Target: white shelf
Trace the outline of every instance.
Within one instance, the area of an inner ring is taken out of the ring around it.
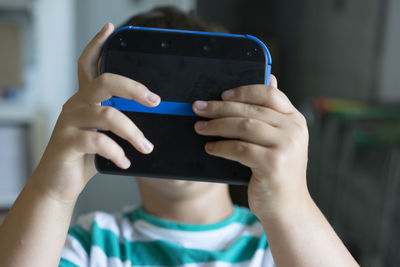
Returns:
[[[38,97],[38,91],[35,87],[36,82],[34,78],[35,74],[35,68],[27,68],[25,72],[25,77],[26,85],[18,91],[14,99],[6,100],[0,99],[0,124],[3,123],[13,122],[18,123],[32,123],[36,116],[36,108],[39,104]]]
[[[11,103],[3,101],[0,101],[0,127],[2,123],[32,123],[35,118],[35,112],[34,108],[25,106],[20,103]]]

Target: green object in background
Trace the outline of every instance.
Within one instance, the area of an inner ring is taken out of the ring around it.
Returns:
[[[319,98],[314,102],[314,106],[318,113],[336,115],[340,119],[346,120],[359,119],[383,119],[400,120],[400,106],[374,105],[359,101],[347,100],[343,99],[327,98]]]
[[[368,146],[388,146],[398,144],[400,144],[400,120],[392,123],[385,122],[381,123],[376,121],[374,126],[356,125],[352,126],[351,133],[357,145],[365,147]]]
[[[343,123],[350,129],[350,133],[356,145],[367,147],[386,146],[391,145],[400,144],[400,105],[395,106],[391,105],[375,105],[360,101],[356,101],[343,99],[327,98],[322,97],[315,100],[314,105],[316,112],[317,112],[323,115],[329,115]]]

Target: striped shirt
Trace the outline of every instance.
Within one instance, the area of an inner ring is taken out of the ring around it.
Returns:
[[[192,267],[200,266],[207,267],[216,266],[220,267],[237,266],[260,266],[265,267],[274,266],[272,257],[262,225],[253,213],[249,209],[235,206],[233,214],[225,220],[212,224],[186,224],[174,222],[158,218],[147,213],[140,206],[127,212],[114,215],[102,212],[96,212],[79,217],[76,225],[70,228],[62,254],[59,266],[64,267],[89,266],[94,267],[107,266],[111,267],[122,266],[169,266]]]

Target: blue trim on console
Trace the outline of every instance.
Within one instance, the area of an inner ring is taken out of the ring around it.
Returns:
[[[190,103],[177,102],[161,101],[159,105],[155,107],[148,107],[141,104],[133,100],[116,97],[114,97],[102,102],[102,106],[109,106],[117,108],[118,110],[125,111],[138,112],[147,113],[166,114],[170,115],[191,116],[197,116],[192,109],[192,104]]]

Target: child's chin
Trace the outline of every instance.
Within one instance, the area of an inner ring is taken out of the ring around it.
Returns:
[[[139,179],[143,182],[147,184],[151,184],[159,186],[157,187],[164,186],[169,187],[186,188],[199,186],[203,186],[207,183],[185,180],[168,179],[158,178],[152,178],[136,177]]]

